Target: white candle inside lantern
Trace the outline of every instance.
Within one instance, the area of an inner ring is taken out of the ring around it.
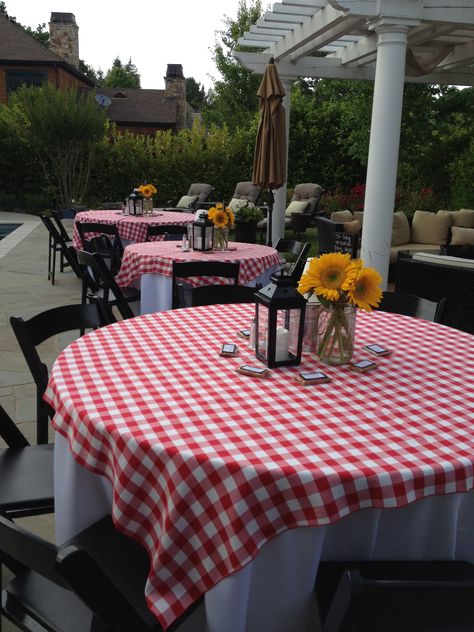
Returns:
[[[275,359],[277,362],[287,360],[289,357],[289,332],[285,327],[279,326],[276,331],[276,338]]]

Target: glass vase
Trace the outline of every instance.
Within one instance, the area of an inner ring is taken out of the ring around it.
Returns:
[[[316,352],[320,360],[324,363],[332,365],[341,365],[348,364],[352,357],[354,349],[354,345],[356,318],[356,309],[355,305],[346,303],[332,303],[328,306],[323,306],[318,315],[317,340]]]
[[[228,235],[229,229],[226,227],[222,228],[215,228],[214,235],[214,250],[226,250],[228,246]]]
[[[151,198],[144,198],[143,203],[144,214],[152,214],[153,210],[153,197],[149,197]]]

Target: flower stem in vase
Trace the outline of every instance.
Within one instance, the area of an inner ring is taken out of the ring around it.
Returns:
[[[354,345],[353,341],[355,332],[355,319],[356,311],[355,306],[347,303],[340,304],[332,303],[328,307],[324,307],[321,312],[319,320],[317,353],[321,361],[328,364],[337,365],[347,364],[352,357]]]

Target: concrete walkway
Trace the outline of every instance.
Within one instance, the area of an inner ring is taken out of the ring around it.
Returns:
[[[36,426],[34,422],[36,412],[35,385],[10,325],[10,316],[19,315],[26,319],[46,309],[62,305],[80,302],[81,283],[68,267],[64,273],[57,272],[55,286],[47,279],[48,243],[48,233],[38,217],[25,214],[0,212],[0,224],[11,223],[23,224],[0,242],[0,403],[33,444],[36,439]],[[50,368],[60,351],[76,337],[75,333],[62,335],[41,345],[39,350],[41,358]],[[52,515],[21,519],[17,522],[49,539],[54,541],[54,519]],[[15,632],[19,629],[3,620],[3,632]],[[70,234],[72,233],[72,220],[66,220],[65,224]]]

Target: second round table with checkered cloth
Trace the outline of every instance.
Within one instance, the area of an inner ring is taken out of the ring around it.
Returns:
[[[359,375],[344,367],[323,367],[312,355],[304,354],[301,366],[274,369],[268,379],[254,379],[235,372],[242,363],[259,364],[237,332],[251,323],[252,305],[233,305],[175,310],[126,320],[90,333],[62,351],[52,370],[46,398],[56,412],[53,423],[57,432],[56,513],[58,540],[62,541],[98,515],[111,509],[118,528],[140,540],[150,553],[151,569],[146,591],[148,605],[166,627],[202,594],[206,594],[206,631],[283,632],[305,629],[312,611],[312,590],[319,559],[388,559],[458,558],[474,561],[474,428],[474,336],[441,325],[383,312],[358,313],[354,359],[368,357],[363,345],[377,343],[392,350],[392,356],[377,359],[377,370]],[[103,507],[68,478],[74,468],[109,487]],[[333,380],[328,383],[305,387],[295,379],[299,372],[322,368]],[[238,358],[219,357],[221,343],[236,342],[241,350]],[[68,463],[61,467],[60,450]]]

